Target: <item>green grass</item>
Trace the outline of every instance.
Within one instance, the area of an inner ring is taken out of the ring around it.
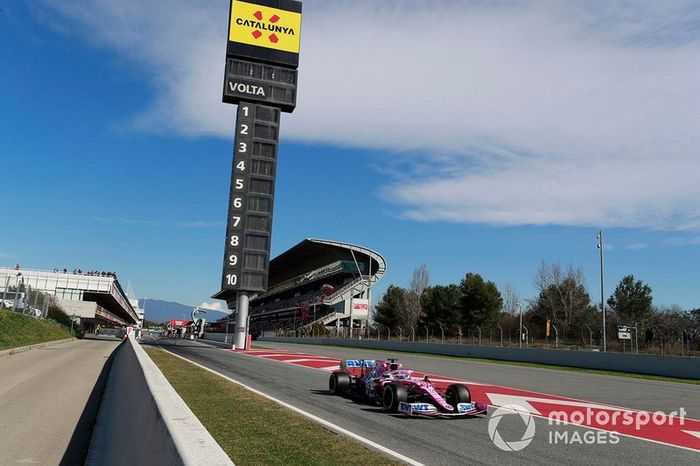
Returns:
[[[556,370],[582,373],[620,377],[668,382],[700,385],[700,380],[633,373],[605,370],[592,369],[571,367],[529,362],[509,361],[481,358],[455,356],[392,350],[391,352],[437,358],[462,360],[474,362],[519,366],[549,369]],[[275,349],[266,345],[262,344],[258,344],[252,345],[256,348],[265,349]],[[346,349],[354,347],[349,346],[329,345],[322,345],[326,347],[334,347]],[[356,348],[361,350],[372,351],[372,349],[366,348]],[[285,343],[288,344],[296,344],[303,345],[302,343]]]
[[[63,326],[51,320],[42,319],[38,319],[10,311],[0,310],[0,350],[2,350],[52,341],[70,338],[69,330]]]
[[[265,398],[259,396],[223,378],[188,363],[160,349],[146,348],[147,353],[158,366],[170,383],[230,458],[238,465],[330,465],[401,464],[382,454],[328,430],[316,423]]]

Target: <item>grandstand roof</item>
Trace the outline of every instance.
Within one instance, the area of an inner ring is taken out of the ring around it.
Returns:
[[[366,265],[364,269],[369,271],[369,261],[372,260],[371,269],[375,274],[381,268],[382,272],[386,265],[384,259],[376,252],[364,247],[342,242],[317,239],[305,239],[285,252],[273,259],[270,263],[270,274],[269,283],[270,287],[308,271],[338,260],[355,260]]]
[[[375,281],[379,280],[386,269],[386,261],[380,254],[375,251],[365,247],[345,242],[309,238],[302,241],[270,261],[269,274],[269,288],[287,280],[335,261],[342,260],[349,260],[363,265],[360,270],[364,269],[364,271],[373,276]],[[231,292],[221,291],[212,297],[216,299],[225,299],[230,296]],[[358,270],[358,275],[362,274]]]

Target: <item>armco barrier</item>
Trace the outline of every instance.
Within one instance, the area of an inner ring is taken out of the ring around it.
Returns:
[[[401,351],[442,355],[481,358],[506,361],[528,362],[571,367],[605,370],[694,379],[700,379],[700,358],[692,357],[665,356],[642,354],[606,353],[590,351],[555,350],[468,345],[370,340],[327,339],[323,338],[285,338],[265,337],[258,340],[259,341],[345,346],[350,347],[391,351]]]
[[[98,414],[86,461],[87,465],[218,465],[233,465],[231,461],[167,381],[164,376],[138,343],[132,338],[127,338],[117,349]]]

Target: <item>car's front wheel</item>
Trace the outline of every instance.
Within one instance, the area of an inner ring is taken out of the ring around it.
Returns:
[[[400,402],[407,402],[408,398],[408,391],[406,386],[401,384],[387,384],[384,389],[382,399],[382,404],[384,409],[390,412],[397,412]]]
[[[468,389],[465,385],[461,384],[450,384],[445,391],[445,398],[448,403],[456,409],[457,409],[458,403],[467,403],[471,402],[471,397],[470,393]]]

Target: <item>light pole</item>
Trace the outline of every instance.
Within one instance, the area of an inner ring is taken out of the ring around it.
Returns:
[[[602,230],[599,230],[597,237],[598,241],[597,246],[599,250],[600,256],[600,272],[601,294],[601,300],[602,320],[603,330],[602,334],[603,342],[603,352],[607,352],[606,327],[606,315],[604,299],[604,261],[603,252],[604,248],[603,235]]]

